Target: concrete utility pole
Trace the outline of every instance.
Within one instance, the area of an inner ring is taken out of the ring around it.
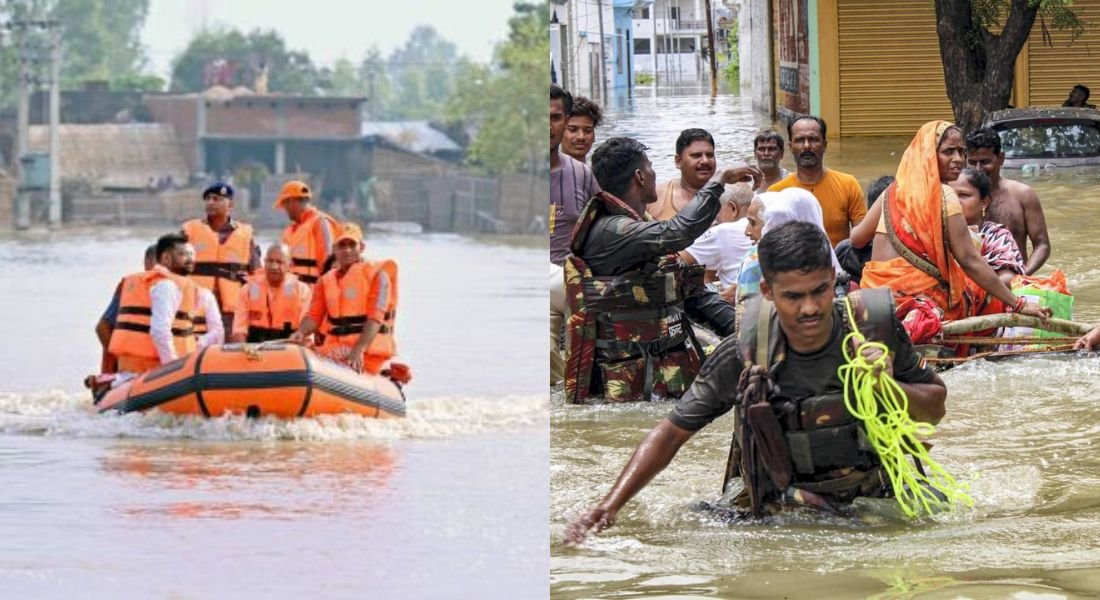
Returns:
[[[62,218],[62,206],[60,174],[60,87],[61,65],[61,32],[59,27],[53,26],[50,33],[51,41],[50,113],[50,129],[49,142],[50,164],[49,189],[49,229],[60,229]]]
[[[15,225],[17,229],[28,229],[31,224],[30,198],[26,193],[26,179],[21,159],[28,154],[29,110],[31,85],[40,83],[38,70],[43,57],[39,55],[42,47],[28,33],[32,28],[49,33],[51,70],[50,113],[51,126],[50,135],[50,153],[51,157],[49,223],[52,229],[58,227],[61,221],[60,170],[58,161],[60,146],[58,137],[60,120],[60,23],[51,19],[20,19],[7,21],[0,27],[15,34],[15,45],[18,51],[19,71],[17,86],[17,131],[15,143],[15,155],[12,161],[18,182],[15,203]]]
[[[657,4],[658,0],[654,0],[653,6],[649,9],[651,18],[652,30],[651,56],[654,69],[654,82],[655,88],[659,88],[660,83],[658,57],[659,48],[657,30]]]
[[[607,104],[607,83],[605,55],[604,27],[603,14],[603,0],[597,0],[598,12],[599,34],[600,38],[598,50],[598,59],[600,70],[600,87],[601,103]]]
[[[11,157],[16,183],[14,214],[16,229],[25,230],[29,228],[31,224],[30,198],[21,190],[24,177],[22,158],[27,152],[28,148],[29,110],[29,89],[30,77],[28,65],[29,59],[28,42],[25,30],[21,30],[16,42],[18,52],[17,113],[15,155]],[[7,27],[10,31],[20,28],[14,23],[9,23]]]
[[[713,15],[711,5],[711,0],[705,0],[706,20],[708,36],[709,52],[710,80],[711,96],[715,97],[717,93],[716,51],[715,36],[713,25]]]

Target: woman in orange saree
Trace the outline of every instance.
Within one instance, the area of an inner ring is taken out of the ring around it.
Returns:
[[[895,180],[881,198],[882,212],[873,240],[872,260],[865,265],[861,287],[891,287],[898,301],[898,312],[914,344],[926,343],[939,332],[938,322],[929,328],[929,315],[933,312],[943,320],[955,320],[978,314],[1008,310],[1047,319],[1051,310],[1028,304],[1008,288],[982,258],[970,235],[956,194],[946,183],[957,178],[965,162],[965,142],[960,128],[946,121],[933,121],[921,127],[902,157]]]

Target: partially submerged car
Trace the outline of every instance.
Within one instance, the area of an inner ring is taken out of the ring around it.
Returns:
[[[1005,156],[1004,167],[1025,169],[1100,165],[1100,111],[1086,108],[1040,107],[996,111],[988,116],[984,124],[996,130],[1000,135]]]

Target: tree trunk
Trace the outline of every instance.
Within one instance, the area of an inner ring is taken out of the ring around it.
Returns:
[[[1039,10],[1039,3],[1032,4],[1029,0],[1007,0],[1007,14],[1002,19],[1004,26],[999,34],[991,33],[987,27],[977,22],[972,11],[971,0],[935,0],[937,27],[947,94],[952,104],[956,124],[968,131],[980,125],[983,118],[990,112],[1006,108],[1012,93],[1015,61],[1029,35]]]

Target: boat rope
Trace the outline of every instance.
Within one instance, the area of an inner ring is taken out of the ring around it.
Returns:
[[[869,341],[859,332],[850,300],[844,299],[851,331],[843,340],[844,364],[839,367],[838,374],[843,385],[845,405],[848,411],[863,422],[868,440],[876,452],[889,479],[898,505],[906,516],[913,518],[923,513],[930,515],[945,503],[949,506],[964,504],[973,507],[973,498],[967,493],[969,486],[958,482],[928,455],[927,447],[917,438],[931,436],[935,430],[933,424],[913,421],[908,412],[908,398],[905,392],[885,369],[889,355],[888,347],[884,343]],[[865,348],[878,348],[883,354],[873,361],[869,361],[862,355]],[[926,465],[923,471],[907,457]],[[854,340],[859,342],[857,350],[852,350]]]

